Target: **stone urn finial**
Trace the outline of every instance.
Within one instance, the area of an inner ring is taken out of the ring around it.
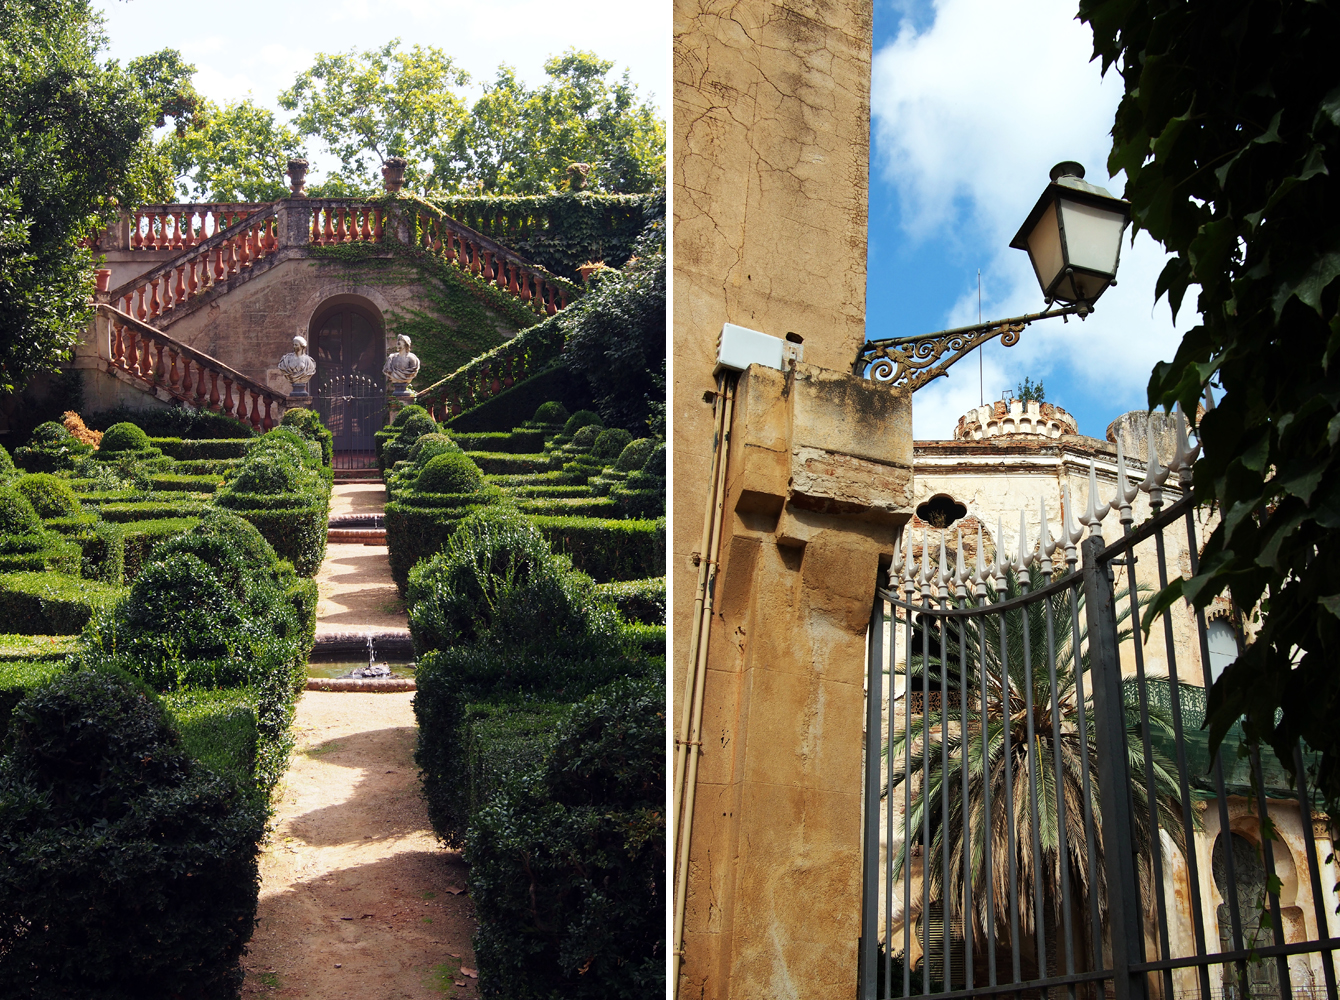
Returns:
[[[309,167],[308,161],[303,158],[296,158],[288,160],[288,168],[286,172],[291,181],[290,185],[293,197],[306,197],[305,188],[305,176]]]
[[[575,191],[585,190],[587,184],[589,172],[593,167],[588,163],[573,162],[568,164],[567,171],[570,191]]]
[[[394,156],[386,159],[382,168],[385,190],[394,193],[399,192],[404,182],[404,177],[407,166],[407,160],[403,157]]]

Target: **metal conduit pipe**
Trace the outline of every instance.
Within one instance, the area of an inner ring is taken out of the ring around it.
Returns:
[[[718,551],[724,514],[725,486],[732,414],[738,375],[731,373],[719,378],[715,415],[716,419],[711,486],[704,519],[704,545],[701,553],[690,650],[691,667],[686,682],[683,721],[676,759],[677,853],[678,860],[676,874],[672,984],[671,998],[676,997],[682,961],[690,844],[701,742],[701,730],[708,649],[711,625]]]

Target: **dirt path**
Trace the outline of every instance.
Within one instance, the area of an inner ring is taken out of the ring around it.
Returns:
[[[259,922],[242,965],[246,972],[243,994],[308,998],[312,1000],[471,997],[477,994],[471,938],[475,928],[472,905],[465,891],[467,870],[458,853],[438,846],[428,821],[412,757],[416,733],[411,693],[334,693],[306,691],[299,700],[294,730],[296,745],[291,764],[277,792],[273,830],[262,856]],[[383,623],[357,618],[357,602],[341,595],[364,593],[370,603],[382,584],[375,578],[385,572],[385,547],[331,545],[318,578],[323,590],[319,615],[350,618],[337,623],[340,630]],[[382,568],[362,560],[380,551]],[[347,591],[331,592],[342,573]]]
[[[327,554],[316,576],[320,592],[318,611],[317,634],[358,631],[363,629],[407,631],[407,617],[390,574],[386,546],[360,543],[332,543],[327,544]],[[381,513],[385,500],[385,491],[379,484],[347,484],[334,487],[330,515]]]

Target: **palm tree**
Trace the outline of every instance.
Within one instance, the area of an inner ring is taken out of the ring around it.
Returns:
[[[915,831],[931,831],[923,869],[928,899],[941,901],[945,916],[966,936],[970,925],[977,955],[988,938],[1005,943],[1028,935],[1045,946],[1045,975],[1059,974],[1062,879],[1068,879],[1075,937],[1095,951],[1095,921],[1103,924],[1110,903],[1104,874],[1102,826],[1084,821],[1099,814],[1099,781],[1087,651],[1081,614],[1079,673],[1075,670],[1074,634],[1069,597],[1063,593],[999,615],[949,620],[923,615],[915,626],[906,689],[940,687],[942,709],[933,711],[927,697],[922,713],[907,724],[905,711],[895,711],[893,739],[888,745],[888,795],[906,782],[912,806],[904,813],[907,836],[892,861],[894,880],[904,872]],[[1153,899],[1152,827],[1144,782],[1145,760],[1138,710],[1128,705],[1126,739],[1142,899]],[[1151,763],[1159,825],[1184,852],[1185,840],[1173,765],[1156,751]],[[1147,715],[1152,732],[1172,738],[1172,719],[1152,707]],[[964,921],[965,879],[964,838],[968,838],[972,914]],[[1014,572],[1007,572],[1003,600],[1023,595],[1026,589]],[[1028,590],[1048,582],[1035,564],[1028,573]],[[1119,643],[1129,638],[1128,611],[1119,616]],[[1054,663],[1048,655],[1048,603]],[[945,875],[945,841],[949,843],[948,884]],[[1038,936],[1038,909],[1042,910],[1042,934]],[[989,834],[991,846],[989,867],[985,847]]]

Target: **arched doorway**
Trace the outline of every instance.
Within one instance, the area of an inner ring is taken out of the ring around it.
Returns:
[[[1240,925],[1244,946],[1250,949],[1274,943],[1269,926],[1261,926],[1266,900],[1267,874],[1258,849],[1252,842],[1236,832],[1231,832],[1228,838],[1221,832],[1215,842],[1212,858],[1213,875],[1221,896],[1227,900],[1230,889],[1225,839],[1232,852],[1233,870],[1233,889],[1237,895]],[[1277,963],[1273,960],[1246,962],[1249,986],[1252,997],[1271,1000],[1280,996],[1280,989]],[[1225,951],[1233,950],[1230,907],[1226,903],[1219,906],[1217,912],[1221,948]],[[1234,965],[1223,965],[1224,996],[1231,998],[1241,995]]]
[[[385,386],[382,371],[385,349],[385,336],[378,318],[369,310],[354,302],[335,300],[318,311],[310,325],[309,346],[317,366],[314,395],[316,408],[334,437],[334,468],[339,469],[376,469],[374,433],[385,424],[386,408]]]

